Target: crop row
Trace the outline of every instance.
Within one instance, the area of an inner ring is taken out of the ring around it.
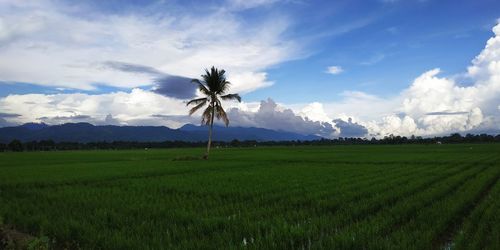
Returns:
[[[132,248],[151,249],[239,248],[252,249],[318,249],[322,248],[367,249],[431,249],[450,245],[458,248],[493,249],[498,244],[499,206],[497,198],[500,191],[498,156],[490,154],[456,154],[457,158],[449,161],[440,158],[433,163],[399,158],[388,161],[370,155],[370,161],[354,159],[348,163],[348,151],[343,158],[331,160],[325,157],[309,161],[312,156],[295,156],[280,162],[282,155],[272,155],[272,165],[264,160],[233,161],[211,160],[206,167],[203,162],[178,162],[160,161],[158,154],[146,161],[117,161],[116,165],[106,166],[109,161],[76,164],[79,171],[89,170],[84,176],[79,178],[71,174],[71,166],[52,178],[44,179],[51,175],[43,172],[40,178],[35,178],[37,171],[48,171],[53,165],[37,168],[22,167],[20,176],[32,171],[33,179],[16,182],[16,173],[3,174],[2,180],[12,176],[13,180],[7,183],[0,183],[0,215],[5,223],[15,225],[19,230],[37,235],[45,235],[54,240],[54,246],[74,248],[128,249]],[[237,155],[231,155],[227,157],[242,158]],[[55,164],[56,169],[65,167]],[[303,149],[307,154],[313,150]]]

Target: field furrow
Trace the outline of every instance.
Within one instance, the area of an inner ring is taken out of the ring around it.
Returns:
[[[53,249],[333,249],[430,249],[434,248],[481,249],[498,249],[499,217],[500,168],[499,145],[419,145],[373,146],[242,148],[216,150],[210,161],[190,160],[171,161],[179,156],[192,155],[201,149],[22,153],[1,155],[5,161],[0,163],[0,228],[7,226],[32,235],[49,237]]]

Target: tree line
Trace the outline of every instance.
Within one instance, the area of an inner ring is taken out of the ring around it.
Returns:
[[[345,138],[325,139],[305,141],[296,140],[288,141],[264,141],[248,140],[242,141],[238,140],[226,141],[216,141],[212,142],[214,147],[245,147],[268,146],[290,146],[313,145],[335,145],[374,144],[443,144],[470,143],[500,143],[500,135],[496,135],[480,134],[476,135],[470,134],[463,136],[458,133],[455,133],[448,136],[425,138],[418,136],[407,137],[390,135],[380,139],[373,138],[369,139],[365,138]],[[9,151],[17,152],[26,151],[43,151],[66,150],[110,150],[133,149],[173,148],[194,147],[201,147],[206,145],[206,141],[191,142],[185,141],[144,142],[131,141],[97,142],[80,143],[78,142],[56,142],[52,140],[47,140],[24,142],[17,140],[13,140],[9,143],[0,143],[0,152]]]

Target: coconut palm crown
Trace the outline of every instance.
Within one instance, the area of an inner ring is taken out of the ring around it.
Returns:
[[[201,76],[202,80],[194,79],[191,81],[197,85],[198,89],[204,96],[204,97],[191,100],[187,102],[187,106],[194,105],[189,111],[189,115],[191,115],[203,107],[207,106],[205,110],[203,111],[201,123],[209,126],[209,135],[206,154],[203,158],[208,159],[211,143],[214,118],[215,116],[219,121],[221,118],[227,127],[229,124],[229,120],[227,114],[222,106],[221,100],[236,100],[241,103],[241,97],[237,94],[226,94],[230,86],[230,82],[226,80],[224,69],[219,70],[212,66],[211,70],[205,69],[205,74]]]

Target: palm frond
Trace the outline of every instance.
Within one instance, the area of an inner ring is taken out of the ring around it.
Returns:
[[[209,90],[210,90],[211,86],[212,78],[210,72],[206,71],[208,72],[204,75],[202,75],[203,80],[206,84]]]
[[[202,124],[209,125],[211,120],[211,116],[213,111],[213,106],[211,105],[209,105],[205,110],[202,115],[201,125]]]
[[[216,93],[219,94],[224,94],[224,93],[228,88],[230,83],[226,80],[225,74],[225,70],[222,69],[220,70],[212,66],[210,69],[205,69],[205,74],[201,76],[203,80],[206,84],[206,86],[210,92]]]
[[[210,91],[202,82],[197,79],[192,79],[191,81],[192,83],[196,83],[198,85],[198,89],[201,90],[199,91],[206,95],[210,95]]]
[[[190,109],[189,114],[190,115],[191,115],[204,106],[207,102],[206,97],[205,100],[199,103],[194,107]]]
[[[192,104],[196,104],[197,105],[202,102],[206,102],[208,100],[205,96],[204,98],[199,98],[191,100],[186,103],[186,106],[188,106]]]
[[[225,95],[219,97],[223,100],[238,100],[236,101],[241,102],[241,96],[240,98],[239,94],[229,94]]]
[[[241,97],[237,94],[225,94],[230,87],[231,83],[227,80],[225,75],[226,71],[223,69],[218,69],[213,66],[209,69],[205,69],[205,74],[201,75],[200,80],[194,79],[191,81],[198,84],[198,88],[206,97],[190,100],[187,105],[195,104],[196,106],[191,109],[189,113],[191,115],[208,103],[209,103],[208,107],[204,111],[202,115],[201,123],[208,125],[212,122],[212,118],[216,116],[218,120],[223,120],[223,121],[227,127],[229,124],[229,120],[226,111],[222,108],[221,100],[236,100],[241,103]]]
[[[225,94],[225,93],[229,88],[231,84],[229,81],[225,80],[220,83],[218,88],[217,93],[223,95],[221,94]]]
[[[221,105],[216,105],[215,108],[216,113],[215,113],[218,120],[222,119],[227,127],[229,124],[229,120],[227,114]]]

